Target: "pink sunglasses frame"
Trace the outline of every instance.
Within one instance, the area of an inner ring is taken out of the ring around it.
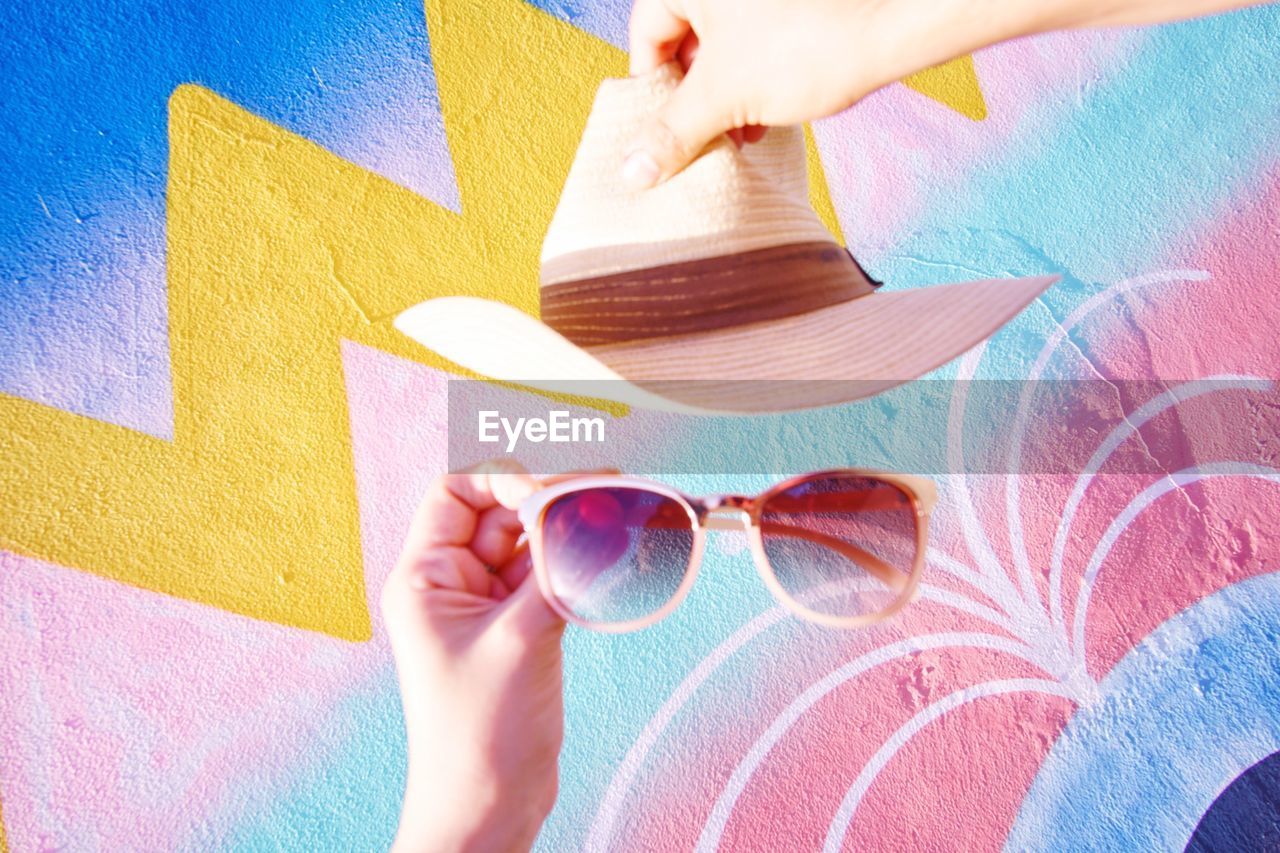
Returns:
[[[708,530],[745,530],[757,572],[774,598],[796,616],[821,625],[838,628],[858,628],[873,625],[892,617],[918,596],[918,585],[926,559],[928,518],[938,499],[934,482],[921,477],[869,469],[829,469],[800,475],[778,483],[759,495],[718,494],[701,497],[689,496],[663,484],[646,479],[622,476],[589,476],[557,483],[531,495],[519,506],[518,517],[524,527],[538,587],[549,605],[568,622],[584,628],[609,633],[624,633],[649,627],[667,616],[681,603],[697,578]],[[894,602],[877,613],[843,617],[810,610],[786,592],[776,577],[765,552],[761,526],[762,509],[771,498],[806,481],[834,476],[876,479],[900,489],[911,501],[916,520],[916,551],[913,564]],[[607,487],[637,488],[675,500],[688,512],[694,540],[682,581],[670,600],[651,615],[622,622],[595,622],[579,617],[554,594],[544,555],[542,528],[546,511],[555,499],[578,492]],[[725,513],[737,513],[742,517],[736,521]]]

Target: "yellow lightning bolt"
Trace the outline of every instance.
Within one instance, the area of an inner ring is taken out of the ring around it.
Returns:
[[[984,120],[988,114],[986,102],[979,84],[972,56],[964,56],[943,64],[914,74],[902,81],[906,86],[939,102],[976,121]]]

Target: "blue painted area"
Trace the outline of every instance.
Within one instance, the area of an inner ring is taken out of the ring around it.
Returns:
[[[1217,799],[1202,818],[1186,849],[1192,853],[1213,853],[1231,851],[1236,853],[1272,851],[1280,849],[1280,751],[1254,765],[1236,778]]]
[[[167,169],[167,98],[179,83],[195,82],[357,163],[455,209],[459,208],[429,56],[423,8],[418,0],[267,2],[253,4],[224,0],[193,4],[159,0],[89,4],[53,1],[0,5],[0,96],[0,143],[6,153],[6,176],[0,190],[0,390],[165,437],[172,433],[164,265],[164,200]]]
[[[1044,762],[1027,795],[1006,842],[1006,850],[1133,850],[1182,849],[1195,830],[1197,822],[1228,784],[1245,769],[1280,748],[1280,574],[1269,574],[1235,584],[1194,604],[1162,625],[1122,660],[1101,684],[1101,700],[1075,714]]]

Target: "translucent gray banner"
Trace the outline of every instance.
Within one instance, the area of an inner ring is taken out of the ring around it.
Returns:
[[[658,411],[606,402],[632,393],[634,389],[602,382],[558,383],[554,394],[477,381],[450,380],[448,391],[448,465],[455,471],[495,458],[515,458],[538,475],[606,466],[637,474],[781,474],[838,467],[866,467],[920,474],[1169,474],[1198,464],[1229,462],[1280,468],[1280,394],[1271,378],[1215,377],[1189,380],[921,380],[903,384],[857,402],[782,414],[704,415]],[[822,398],[835,401],[867,390],[862,383],[741,383],[738,389],[719,382],[722,399],[760,401]],[[665,383],[662,391],[678,399],[696,399],[700,389]]]

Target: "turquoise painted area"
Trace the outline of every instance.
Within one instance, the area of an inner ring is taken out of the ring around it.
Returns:
[[[611,635],[570,628],[565,641],[566,737],[561,762],[561,796],[540,837],[538,851],[580,850],[607,786],[626,755],[651,720],[696,664],[751,618],[775,604],[756,573],[749,552],[727,553],[724,533],[712,533],[698,577],[685,602],[662,621],[650,628],[625,635]],[[764,483],[735,478],[687,476],[668,480],[675,487],[696,495],[724,490],[762,488]],[[749,646],[725,665],[706,687],[721,682],[757,661]],[[670,731],[657,745],[670,744]],[[777,640],[779,628],[765,635]],[[643,768],[636,781],[647,779]]]
[[[1226,786],[1244,770],[1280,748],[1280,574],[1269,574],[1235,584],[1194,604],[1162,625],[1120,661],[1101,685],[1101,700],[1075,714],[1046,758],[1023,803],[1006,843],[1006,850],[1183,850],[1202,816]]]
[[[1274,46],[1280,43],[1280,7],[1269,6],[1151,29],[1127,62],[1062,122],[1048,127],[1029,117],[1021,138],[1004,156],[974,168],[962,191],[933,197],[912,238],[902,245],[867,252],[874,273],[899,286],[973,277],[1058,272],[1067,279],[1049,302],[1056,307],[1080,297],[1082,283],[1107,282],[1150,271],[1188,229],[1212,219],[1254,190],[1249,180],[1277,161],[1273,142],[1280,132],[1280,64]]]
[[[190,851],[216,849],[250,851],[304,850],[309,851],[387,851],[398,824],[405,777],[406,753],[402,713],[394,670],[389,666],[373,684],[349,697],[325,718],[325,739],[302,752],[306,757],[300,766],[289,769],[294,778],[281,791],[273,784],[259,786],[252,777],[233,780],[241,789],[228,810],[212,813],[184,846]]]

